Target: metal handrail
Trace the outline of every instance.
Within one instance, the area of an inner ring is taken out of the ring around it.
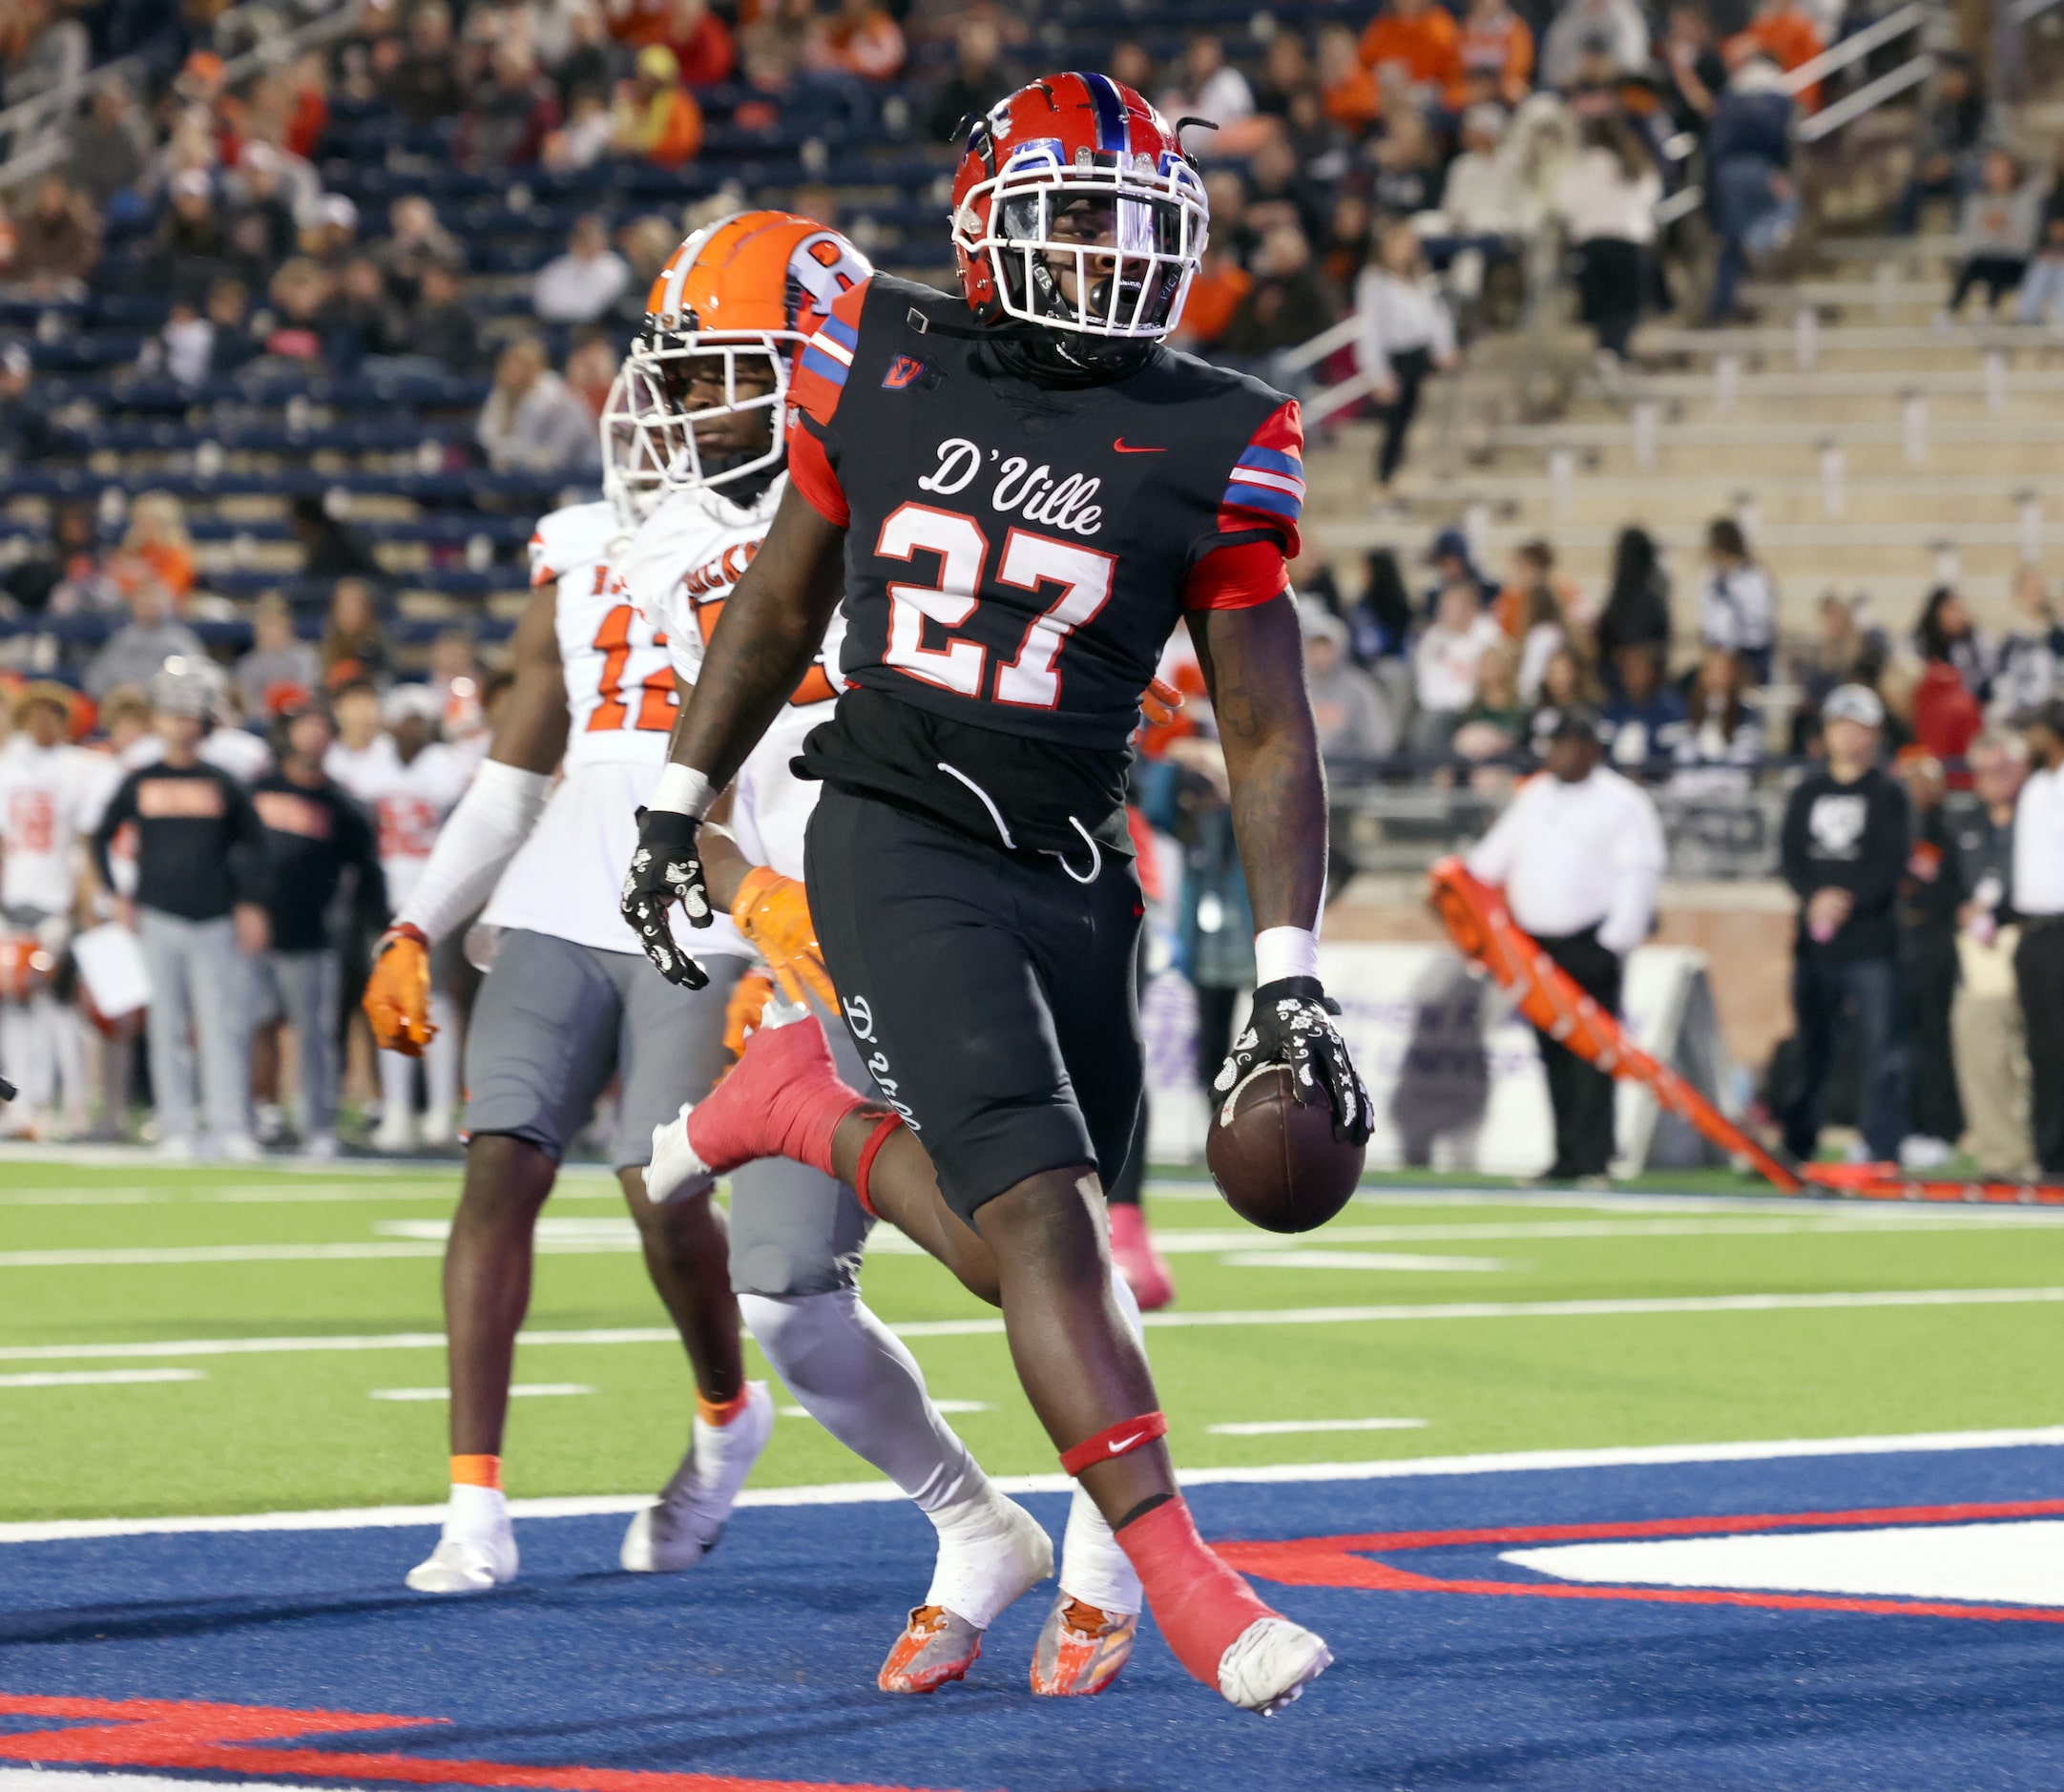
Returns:
[[[1299,372],[1356,342],[1360,325],[1356,316],[1351,313],[1341,321],[1301,345],[1283,352],[1276,364],[1279,370],[1285,374]]]
[[[47,115],[55,116],[107,86],[141,72],[143,59],[134,53],[87,71],[85,74],[0,111],[0,135],[12,139],[26,130],[42,122]]]
[[[1919,0],[1910,0],[1908,4],[1845,39],[1782,75],[1779,84],[1784,92],[1795,96],[1825,76],[1850,65],[1883,45],[1925,26],[1928,9]]]
[[[1927,52],[1798,123],[1794,135],[1803,143],[1815,142],[1931,76],[1938,65],[1935,55]]]

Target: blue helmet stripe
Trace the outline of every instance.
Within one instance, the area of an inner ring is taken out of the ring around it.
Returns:
[[[1098,151],[1119,154],[1129,153],[1129,135],[1126,110],[1115,84],[1106,75],[1092,73],[1079,74],[1092,99],[1096,117]]]

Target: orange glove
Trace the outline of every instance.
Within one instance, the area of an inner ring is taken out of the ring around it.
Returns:
[[[1185,701],[1183,694],[1157,677],[1151,679],[1148,689],[1142,696],[1141,702],[1145,722],[1151,726],[1164,726],[1173,722]]]
[[[748,1040],[761,1025],[764,1007],[775,991],[773,980],[765,970],[757,968],[743,974],[735,985],[727,1002],[724,1037],[724,1047],[735,1060],[742,1056]]]
[[[762,957],[782,995],[792,1003],[806,1003],[806,990],[834,1011],[839,1008],[835,991],[824,967],[802,882],[782,876],[766,866],[755,866],[746,876],[731,907],[731,919]]]
[[[429,984],[428,947],[425,936],[414,927],[404,925],[390,928],[381,939],[361,1003],[379,1047],[417,1058],[437,1031],[428,1018]]]

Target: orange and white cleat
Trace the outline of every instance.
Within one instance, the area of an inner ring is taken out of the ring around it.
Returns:
[[[1107,1689],[1130,1657],[1137,1635],[1138,1615],[1108,1611],[1059,1592],[1038,1637],[1031,1671],[1031,1688],[1035,1695],[1058,1697],[1088,1697]]]
[[[980,1654],[982,1631],[940,1605],[925,1605],[911,1610],[906,1627],[884,1662],[876,1679],[879,1690],[895,1694],[929,1694],[949,1683],[963,1679]]]

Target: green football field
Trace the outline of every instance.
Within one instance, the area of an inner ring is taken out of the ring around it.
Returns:
[[[2064,1354],[2064,1212],[1779,1202],[1729,1178],[1707,1177],[1607,1198],[1372,1182],[1330,1228],[1290,1240],[1247,1229],[1200,1183],[1173,1177],[1150,1185],[1151,1211],[1179,1282],[1178,1305],[1151,1321],[1150,1344],[1178,1461],[1189,1467],[2021,1427],[2064,1421],[2054,1366]],[[446,1484],[439,1261],[457,1167],[161,1168],[146,1162],[0,1156],[0,1520],[302,1510],[435,1502]],[[683,1448],[692,1391],[611,1178],[570,1170],[548,1210],[505,1461],[512,1496],[622,1494],[657,1489]],[[885,1229],[864,1272],[869,1303],[905,1336],[974,1451],[997,1473],[1053,1472],[1055,1461],[1018,1391],[996,1317]],[[872,1472],[802,1416],[790,1414],[755,1473],[758,1486],[851,1481]]]

